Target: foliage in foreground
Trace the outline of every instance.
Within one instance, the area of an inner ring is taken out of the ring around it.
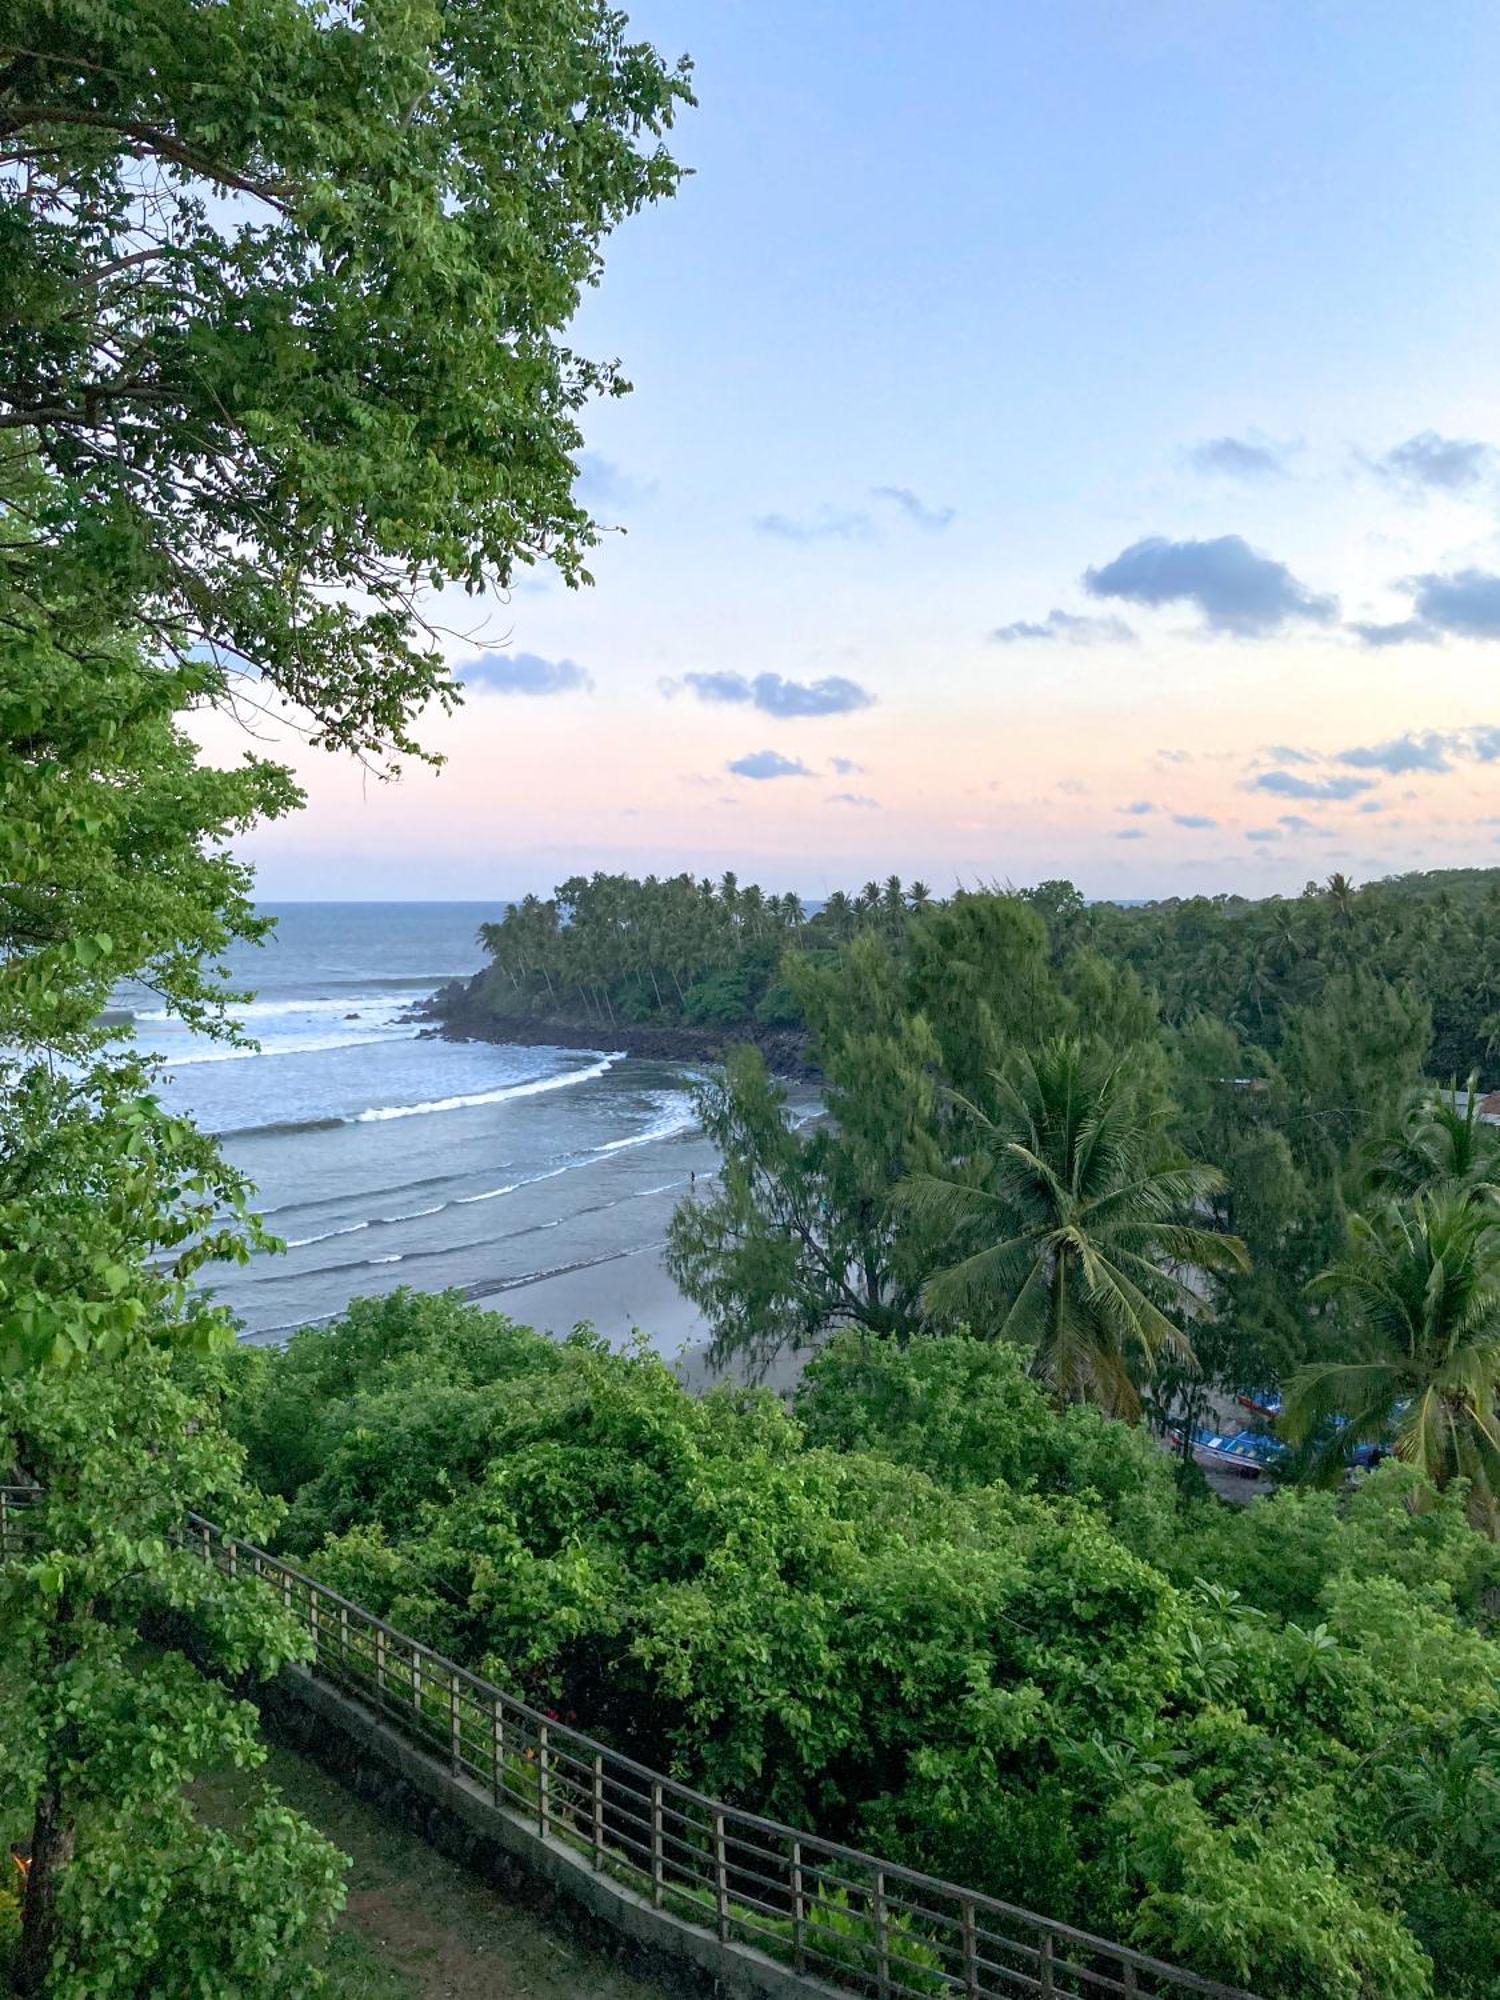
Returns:
[[[231,9],[173,0],[11,0],[0,24],[0,264],[7,276],[0,435],[21,439],[56,485],[49,504],[23,509],[33,541],[0,544],[0,591],[10,632],[52,629],[57,605],[89,598],[146,623],[157,653],[233,663],[310,717],[326,742],[380,755],[415,749],[411,726],[429,699],[457,692],[419,605],[423,590],[503,588],[515,567],[549,559],[574,584],[599,533],[573,494],[583,408],[626,387],[615,365],[581,356],[565,334],[615,224],[675,189],[680,174],[659,140],[688,94],[685,65],[667,65],[604,0],[515,0],[503,7],[314,7],[288,0]]]
[[[312,1987],[302,1943],[324,1926],[338,1893],[337,1856],[298,1819],[269,1801],[238,1840],[192,1828],[181,1786],[204,1763],[255,1757],[249,1712],[179,1651],[137,1649],[144,1615],[191,1612],[214,1665],[249,1675],[275,1670],[295,1643],[271,1602],[217,1585],[171,1545],[185,1508],[258,1521],[217,1421],[212,1381],[171,1372],[191,1354],[207,1370],[233,1328],[190,1290],[199,1265],[263,1242],[243,1177],[154,1095],[155,1066],[114,1044],[102,1013],[118,983],[139,981],[191,1026],[233,1037],[214,961],[229,941],[264,935],[232,839],[298,800],[288,773],[253,756],[223,771],[202,760],[185,720],[194,708],[275,702],[322,743],[379,759],[415,751],[414,718],[458,693],[417,599],[450,583],[477,595],[543,558],[576,584],[599,531],[573,496],[584,406],[626,388],[614,366],[580,357],[564,336],[612,226],[675,187],[679,172],[659,143],[688,87],[604,0],[522,0],[506,7],[310,7],[297,0],[225,8],[183,0],[15,0],[0,21],[0,630],[0,1477],[43,1485],[28,1546],[0,1564],[0,1749],[7,1809],[30,1858],[14,1978],[26,1995],[291,1995]]]
[[[711,1789],[1155,1950],[1280,2000],[1416,2000],[1433,1993],[1494,2000],[1500,1936],[1490,1885],[1500,1854],[1500,1649],[1482,1621],[1497,1553],[1465,1523],[1461,1490],[1413,1514],[1414,1472],[1387,1466],[1344,1505],[1327,1493],[1286,1493],[1246,1513],[1179,1499],[1169,1463],[1136,1434],[1083,1407],[1053,1412],[1010,1348],[955,1336],[900,1348],[850,1332],[814,1363],[794,1417],[758,1391],[689,1398],[650,1354],[610,1355],[584,1334],[560,1346],[450,1299],[396,1294],[297,1337],[283,1356],[241,1356],[235,1420],[257,1475],[292,1501],[285,1540],[335,1586],[533,1699],[578,1715],[631,1753]]]
[[[17,1517],[24,1542],[0,1568],[0,1786],[7,1837],[20,1841],[46,1894],[27,1903],[27,1935],[16,1944],[19,1985],[61,1999],[240,1992],[291,1997],[316,1989],[308,1961],[343,1900],[343,1857],[268,1791],[262,1793],[235,1834],[200,1826],[182,1789],[199,1769],[223,1760],[251,1769],[263,1759],[256,1710],[227,1683],[269,1675],[306,1650],[306,1635],[252,1579],[229,1580],[177,1545],[185,1512],[200,1508],[262,1535],[275,1521],[275,1509],[240,1485],[241,1453],[219,1424],[209,1381],[183,1382],[164,1353],[144,1347],[82,1375],[40,1371],[11,1381],[0,1396],[0,1448],[40,1483],[41,1497]],[[141,1645],[142,1625],[162,1633],[162,1643]],[[192,1630],[195,1652],[183,1651],[178,1628]]]

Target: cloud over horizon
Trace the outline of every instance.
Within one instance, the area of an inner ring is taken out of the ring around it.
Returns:
[[[1182,601],[1196,605],[1209,629],[1241,637],[1262,637],[1279,631],[1294,620],[1329,623],[1337,612],[1337,599],[1310,591],[1283,563],[1257,552],[1238,534],[1213,539],[1172,541],[1160,536],[1147,537],[1129,546],[1108,564],[1086,570],[1082,583],[1089,595],[1123,600],[1155,608]]]
[[[1379,770],[1391,775],[1399,775],[1415,771],[1444,772],[1451,768],[1447,754],[1451,746],[1450,740],[1435,731],[1419,735],[1412,733],[1376,745],[1358,746],[1337,753],[1335,761],[1354,768]]]
[[[805,777],[814,775],[801,760],[788,758],[773,750],[768,749],[748,754],[727,763],[726,770],[732,774],[756,781],[763,781],[792,776]]]
[[[1378,649],[1408,644],[1436,644],[1442,636],[1438,629],[1418,619],[1411,619],[1387,622],[1373,621],[1352,621],[1348,628],[1370,648]]]
[[[875,705],[876,697],[860,684],[845,676],[827,676],[812,682],[796,682],[771,671],[749,678],[735,672],[686,673],[681,683],[703,702],[753,706],[762,712],[783,719],[845,714]],[[670,696],[679,690],[677,682],[662,682],[663,691]]]
[[[1482,483],[1497,466],[1496,448],[1480,440],[1447,438],[1430,429],[1417,433],[1371,462],[1375,471],[1384,478],[1411,491],[1470,492]]]
[[[549,660],[528,652],[510,654],[490,651],[473,660],[460,663],[453,671],[466,685],[484,688],[506,695],[544,696],[592,689],[594,684],[589,673],[572,659]]]
[[[1203,441],[1191,448],[1188,455],[1190,463],[1199,472],[1255,481],[1285,476],[1287,469],[1281,455],[1267,446],[1227,435]]]
[[[1261,773],[1246,781],[1246,789],[1266,792],[1281,797],[1308,800],[1346,801],[1373,789],[1373,781],[1355,777],[1330,776],[1319,778],[1304,777],[1278,769]]]
[[[1415,609],[1418,618],[1426,624],[1456,636],[1500,640],[1500,575],[1470,567],[1448,574],[1426,573],[1415,578]]]
[[[939,532],[948,527],[956,517],[956,509],[951,506],[939,507],[928,506],[909,486],[882,485],[871,488],[871,497],[894,505],[913,523],[929,532]]]
[[[1055,607],[1043,621],[1018,620],[992,630],[988,636],[990,643],[1005,645],[1026,641],[1063,641],[1075,645],[1090,645],[1100,643],[1134,643],[1136,636],[1133,630],[1124,620],[1112,615],[1094,617],[1072,614]]]
[[[1331,827],[1323,826],[1299,814],[1283,814],[1278,816],[1278,825],[1298,835],[1319,838],[1334,838],[1334,831]]]
[[[850,792],[841,792],[829,796],[828,803],[845,805],[856,808],[878,810],[879,802],[871,796]]]
[[[1452,771],[1455,760],[1488,764],[1500,760],[1500,725],[1474,725],[1462,730],[1412,732],[1377,744],[1353,747],[1336,753],[1334,761],[1353,768],[1376,770],[1394,776],[1417,772],[1440,774]]]
[[[802,543],[830,540],[849,541],[867,539],[871,533],[872,525],[868,514],[861,512],[841,512],[824,507],[812,519],[798,519],[775,511],[755,517],[753,524],[758,532],[776,539]]]
[[[1413,597],[1413,616],[1398,621],[1353,623],[1350,628],[1370,647],[1385,647],[1404,644],[1433,644],[1445,637],[1488,641],[1500,639],[1500,574],[1471,567],[1453,572],[1425,572],[1406,579],[1402,585]]]

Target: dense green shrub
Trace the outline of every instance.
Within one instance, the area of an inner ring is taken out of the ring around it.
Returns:
[[[454,1301],[396,1294],[242,1365],[239,1423],[258,1473],[292,1500],[291,1531],[315,1568],[339,1588],[510,1686],[694,1783],[1285,1998],[1494,2000],[1493,1905],[1500,1651],[1479,1620],[1495,1557],[1451,1503],[1414,1517],[1400,1468],[1379,1473],[1344,1510],[1327,1495],[1283,1494],[1244,1513],[1178,1498],[1170,1467],[1139,1437],[1086,1410],[1054,1414],[1004,1351],[959,1338],[902,1349],[846,1336],[813,1365],[795,1417],[764,1392],[729,1389],[689,1398],[650,1352],[614,1354],[583,1334],[559,1345]]]

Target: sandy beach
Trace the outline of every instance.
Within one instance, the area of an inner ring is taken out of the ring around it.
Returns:
[[[583,1321],[621,1347],[637,1332],[644,1333],[689,1390],[702,1391],[725,1379],[744,1379],[736,1368],[715,1369],[707,1354],[708,1326],[696,1307],[680,1293],[665,1267],[662,1243],[656,1241],[597,1264],[510,1288],[485,1303],[516,1321],[560,1337]],[[803,1356],[791,1354],[778,1360],[764,1378],[768,1386],[788,1394],[800,1375]]]
[[[504,1289],[483,1303],[515,1320],[559,1337],[585,1321],[620,1346],[637,1330],[646,1333],[653,1347],[669,1360],[707,1341],[708,1329],[696,1307],[679,1292],[665,1267],[663,1243],[654,1240],[591,1264]]]

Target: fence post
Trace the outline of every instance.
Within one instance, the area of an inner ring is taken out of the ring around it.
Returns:
[[[663,1789],[660,1781],[653,1781],[651,1788],[651,1861],[653,1906],[661,1908],[664,1897]]]
[[[318,1665],[321,1646],[321,1630],[318,1593],[316,1586],[308,1583],[308,1624],[312,1642],[312,1663],[315,1669]]]
[[[1040,1983],[1040,1992],[1049,2000],[1055,1993],[1053,1974],[1054,1948],[1054,1940],[1052,1932],[1043,1932],[1039,1961]]]
[[[800,1840],[794,1839],[792,1843],[792,1862],[791,1873],[794,1968],[799,1972],[805,1970],[805,1908],[802,1861],[802,1848]]]
[[[977,2000],[980,1993],[977,1959],[976,1912],[972,1899],[964,1899],[961,1909],[964,1991],[969,2000]]]
[[[1123,1965],[1123,1992],[1126,2000],[1134,2000],[1138,1992],[1136,1969],[1132,1963],[1126,1961]]]
[[[715,1894],[718,1936],[721,1942],[729,1941],[729,1908],[724,1813],[716,1810],[713,1815],[713,1849],[715,1880]]]
[[[887,2000],[890,1993],[890,1975],[886,1896],[884,1870],[876,1870],[874,1881],[873,1906],[877,1961],[877,1993],[880,2000]]]
[[[462,1744],[459,1682],[457,1674],[450,1671],[450,1748],[452,1769],[455,1775],[460,1775],[462,1768]]]
[[[539,1830],[544,1838],[550,1834],[550,1764],[549,1729],[546,1721],[542,1720],[538,1726],[538,1802]]]
[[[341,1666],[346,1674],[348,1669],[349,1645],[348,1607],[341,1604],[339,1612],[339,1645]]]
[[[201,1525],[200,1531],[202,1558],[206,1565],[212,1566],[211,1543],[209,1526],[206,1522]]]
[[[420,1725],[422,1710],[422,1681],[420,1651],[414,1644],[411,1654],[412,1695],[414,1712]]]
[[[10,1527],[8,1494],[4,1489],[0,1489],[0,1557],[8,1556],[9,1550]]]
[[[604,1787],[602,1754],[596,1752],[593,1764],[593,1860],[596,1870],[602,1868],[604,1856]]]
[[[506,1801],[506,1711],[497,1693],[494,1702],[494,1719],[490,1725],[494,1739],[494,1801],[497,1806],[503,1806]]]
[[[375,1632],[376,1687],[378,1693],[383,1693],[386,1685],[386,1636],[384,1628],[376,1625]]]
[[[232,1580],[238,1577],[238,1552],[237,1543],[231,1539],[226,1542],[227,1564],[227,1573]]]

